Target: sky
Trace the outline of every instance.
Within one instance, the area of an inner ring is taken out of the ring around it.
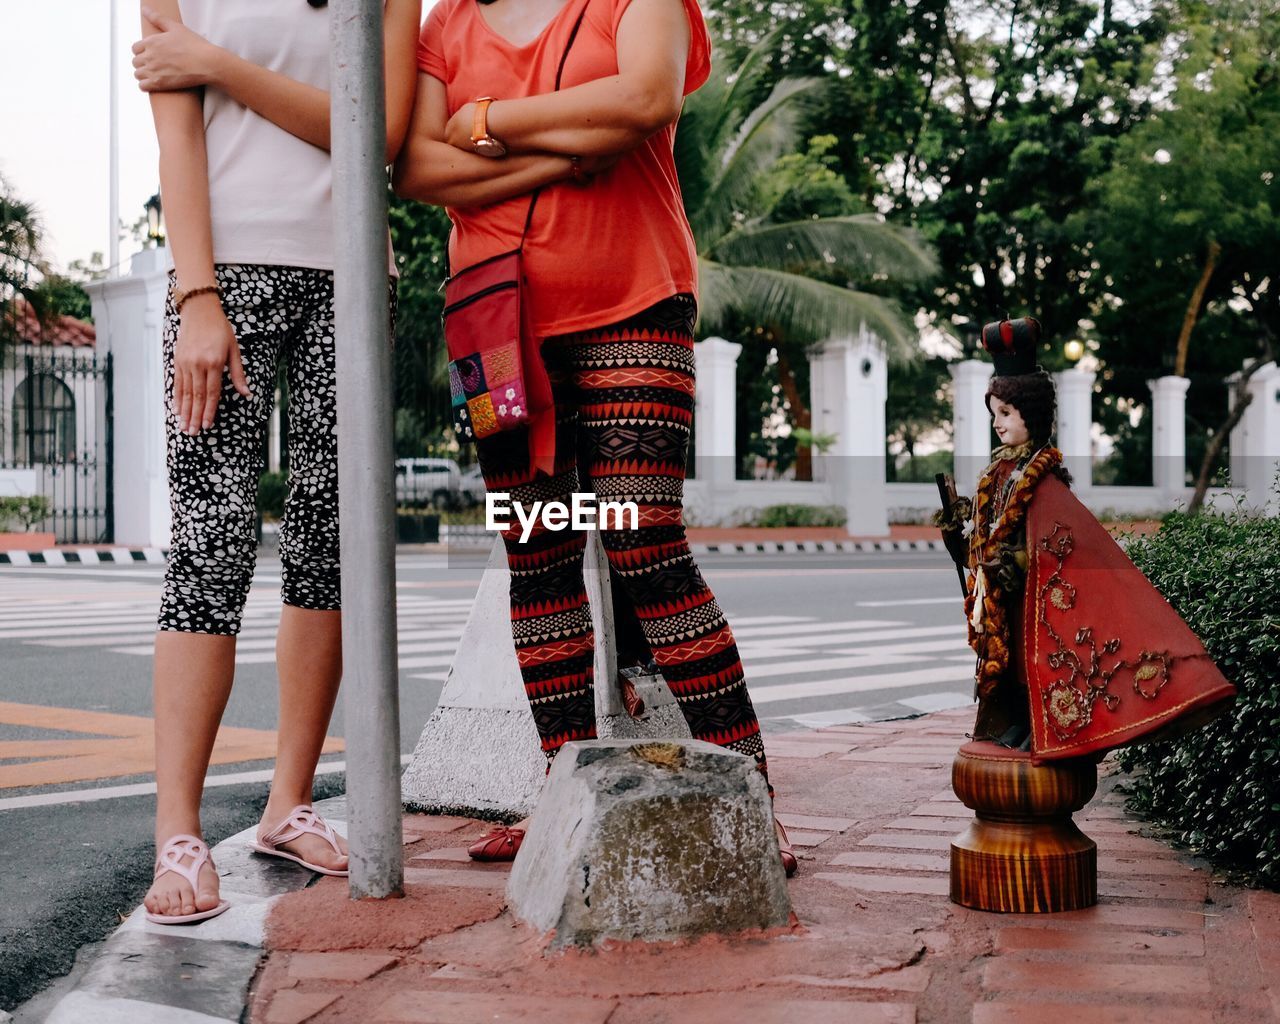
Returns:
[[[44,226],[47,255],[58,270],[100,251],[106,257],[109,245],[109,76],[111,0],[0,0],[0,36],[4,50],[0,63],[0,173],[17,197],[36,204]],[[144,202],[159,189],[158,154],[147,97],[137,88],[133,75],[131,46],[140,36],[139,0],[117,0],[120,165],[120,220],[131,226],[143,213]],[[136,247],[129,237],[121,237],[121,260],[125,263]],[[434,0],[424,0],[424,11]]]

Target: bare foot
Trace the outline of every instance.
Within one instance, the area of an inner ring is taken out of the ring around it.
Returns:
[[[349,866],[348,847],[344,836],[334,833],[340,852],[335,852],[332,846],[323,838],[317,835],[306,833],[290,841],[274,844],[277,848],[310,863],[332,870],[346,870]],[[294,805],[278,811],[268,804],[258,828],[258,835],[262,836],[276,828],[288,815]]]
[[[199,890],[194,893],[188,880],[174,870],[166,870],[155,878],[144,899],[144,906],[147,911],[158,916],[182,916],[213,909],[219,905],[219,879],[213,863],[210,859],[202,867],[197,877]],[[195,859],[189,855],[182,858],[182,864],[190,864]]]

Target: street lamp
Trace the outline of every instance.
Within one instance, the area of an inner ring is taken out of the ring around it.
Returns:
[[[1067,360],[1072,363],[1076,363],[1082,358],[1085,353],[1085,346],[1083,342],[1079,340],[1070,340],[1064,344],[1064,354]]]
[[[161,195],[158,193],[151,196],[144,205],[147,222],[147,238],[158,247],[164,247],[165,241]]]

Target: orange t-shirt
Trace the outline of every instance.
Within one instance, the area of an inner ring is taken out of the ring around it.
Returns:
[[[692,233],[685,215],[673,157],[675,124],[665,127],[581,189],[565,182],[543,189],[523,248],[530,321],[538,338],[612,324],[678,292],[697,292],[697,259]],[[476,0],[439,0],[423,26],[418,53],[419,68],[446,84],[449,114],[479,97],[518,98],[554,91],[555,75],[579,11],[588,7],[563,69],[561,89],[618,74],[616,31],[630,0],[569,0],[536,39],[524,47],[513,45],[488,26]],[[519,246],[530,198],[523,196],[487,206],[447,210],[454,226],[450,241],[450,266],[460,269]],[[692,32],[685,79],[685,95],[701,86],[710,74],[710,41],[697,0],[684,0]]]

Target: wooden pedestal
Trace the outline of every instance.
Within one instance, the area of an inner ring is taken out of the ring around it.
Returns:
[[[977,814],[969,828],[953,840],[950,849],[950,897],[953,902],[974,909],[997,912],[1040,913],[1077,910],[1097,903],[1097,846],[1072,822],[1072,813],[1082,808],[1097,790],[1097,766],[1092,760],[1070,760],[1036,767],[1028,754],[984,742],[970,742],[961,747],[953,764],[952,781],[955,795]]]

